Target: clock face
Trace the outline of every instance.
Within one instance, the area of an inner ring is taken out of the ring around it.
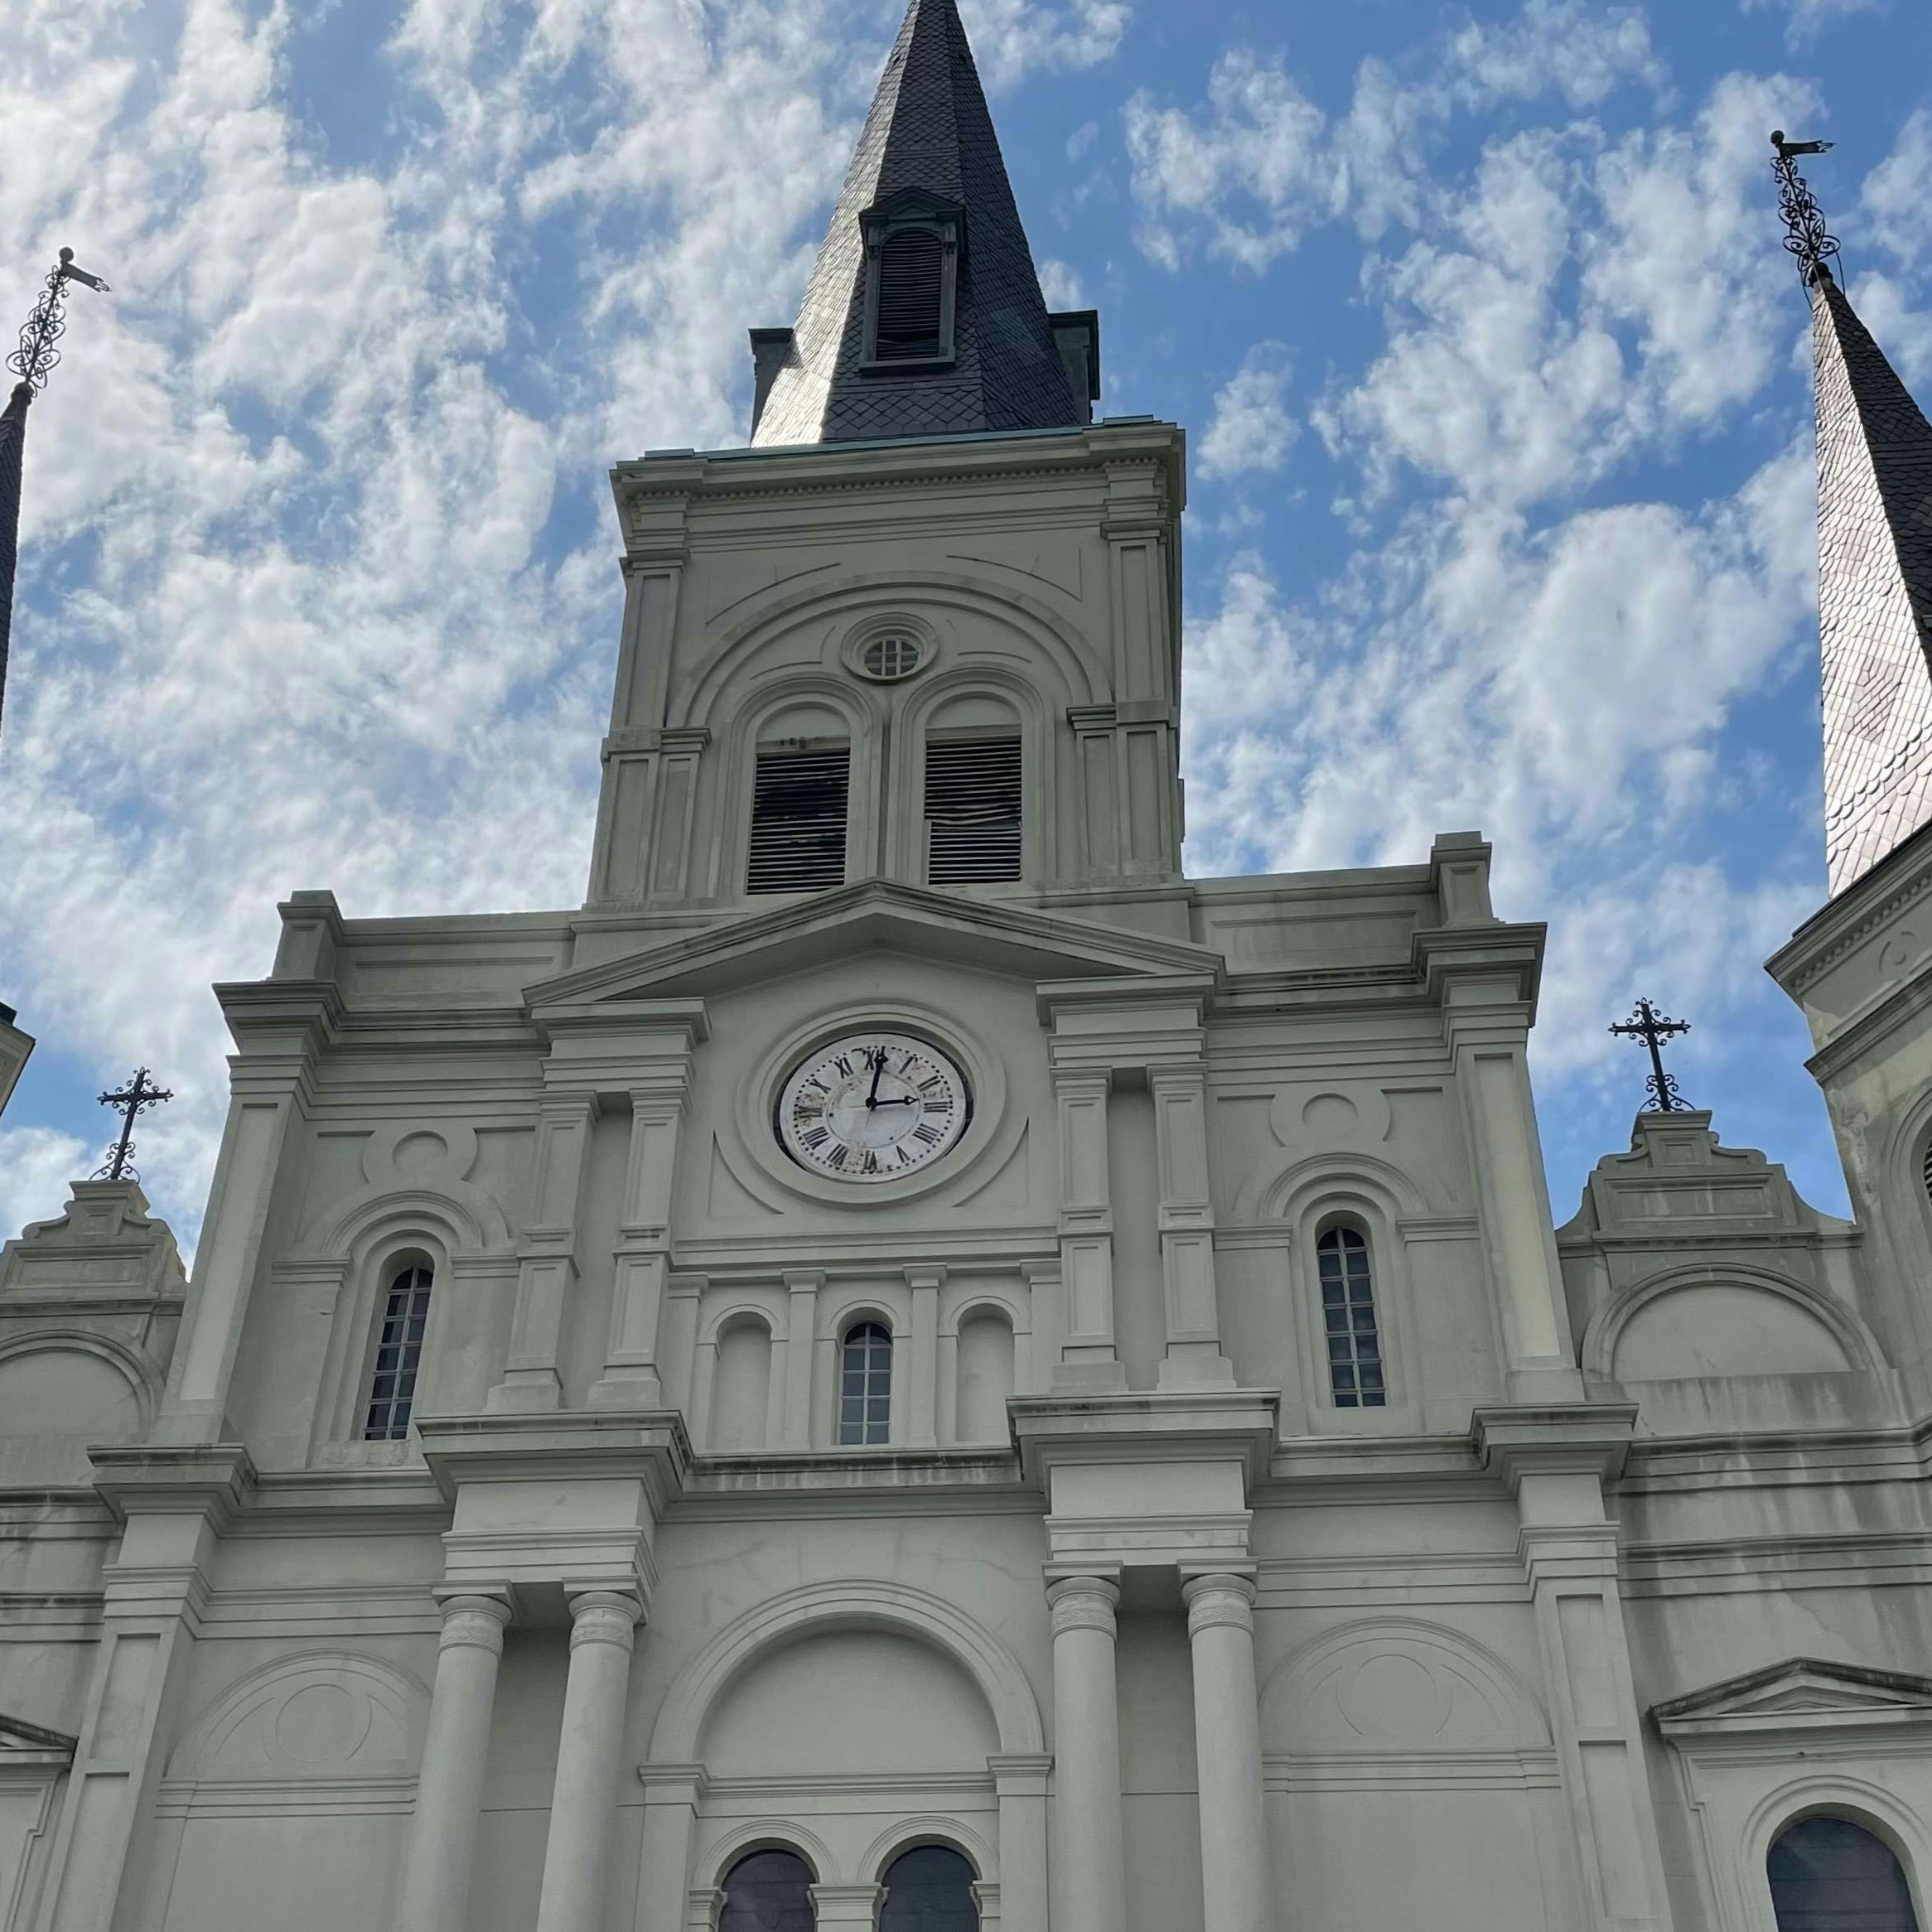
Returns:
[[[971,1106],[966,1080],[956,1064],[924,1040],[896,1033],[865,1031],[852,1034],[828,1045],[795,1070],[780,1095],[775,1123],[780,1140],[793,1159],[813,1172],[844,1181],[869,1183],[894,1180],[930,1166],[957,1143],[968,1123]]]

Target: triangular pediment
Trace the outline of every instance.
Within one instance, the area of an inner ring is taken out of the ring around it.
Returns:
[[[1792,1659],[1657,1704],[1651,1714],[1665,1736],[1760,1736],[1782,1731],[1932,1723],[1932,1678],[1808,1659]]]
[[[958,216],[964,211],[959,202],[919,186],[907,186],[880,199],[862,212],[861,220],[867,224],[905,218]]]
[[[875,880],[786,902],[770,910],[679,937],[656,949],[539,983],[525,989],[530,1007],[708,996],[874,950],[909,953],[1037,983],[1122,977],[1219,979],[1222,956],[1210,949],[993,901],[978,901],[901,883]]]
[[[0,1760],[24,1756],[39,1759],[52,1756],[70,1760],[76,1747],[76,1741],[70,1736],[0,1714]]]

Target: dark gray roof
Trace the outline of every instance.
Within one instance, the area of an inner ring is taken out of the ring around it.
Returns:
[[[1076,410],[955,0],[911,0],[866,123],[786,352],[758,421],[752,442],[760,447],[883,437],[1071,426],[1084,419]],[[865,258],[859,216],[872,205],[906,188],[920,188],[964,208],[966,235],[957,295],[954,366],[928,374],[862,374]]]
[[[1823,675],[1828,872],[1831,892],[1841,892],[1932,818],[1932,427],[1826,268],[1813,276],[1818,485],[1820,634]]]

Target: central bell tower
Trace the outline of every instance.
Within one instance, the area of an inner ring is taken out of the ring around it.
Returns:
[[[625,548],[627,602],[587,910],[687,914],[696,924],[766,910],[772,899],[875,878],[1121,916],[1109,896],[1120,884],[1179,886],[1182,823],[1178,763],[1180,542],[1186,451],[1179,428],[1147,417],[1092,421],[1099,383],[1098,316],[1047,311],[973,64],[953,0],[913,0],[879,87],[795,327],[751,331],[756,376],[752,444],[741,452],[654,452],[612,472]]]

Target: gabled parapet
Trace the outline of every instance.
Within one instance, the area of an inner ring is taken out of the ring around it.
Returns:
[[[1587,1387],[1640,1393],[1646,1427],[1660,1428],[1698,1419],[1776,1423],[1815,1419],[1819,1400],[1847,1406],[1851,1414],[1889,1414],[1895,1392],[1886,1356],[1861,1305],[1861,1230],[1804,1202],[1780,1166],[1756,1150],[1723,1147],[1705,1111],[1640,1113],[1634,1124],[1630,1151],[1601,1160],[1588,1179],[1578,1213],[1556,1235]],[[1834,1378],[1835,1389],[1820,1396],[1819,1378]]]

